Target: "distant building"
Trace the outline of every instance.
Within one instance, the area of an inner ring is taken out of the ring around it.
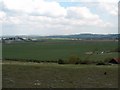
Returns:
[[[1,38],[0,42],[1,41],[4,43],[8,43],[8,44],[13,42],[17,42],[26,41],[24,42],[29,41],[38,41],[34,39],[32,40],[31,38],[21,37],[16,36],[14,37]]]
[[[92,52],[86,52],[85,54],[86,54],[90,55],[94,53]]]

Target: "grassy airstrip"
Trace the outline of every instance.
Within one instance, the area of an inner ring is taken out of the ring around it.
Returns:
[[[111,58],[118,57],[118,53],[116,52],[115,51],[118,46],[118,42],[114,41],[94,41],[66,40],[43,40],[45,41],[37,42],[22,42],[4,43],[3,46],[3,63],[2,67],[3,71],[3,88],[117,88],[118,86],[118,65],[110,65],[82,64],[61,64],[55,63],[59,60],[57,59],[68,60],[72,56],[76,56],[80,58],[80,60],[88,60],[96,62],[103,61],[109,58]],[[34,60],[43,61],[39,63],[33,62],[25,62],[25,60]],[[89,52],[90,52],[94,53],[91,55],[85,54]],[[103,52],[105,53],[100,53]]]

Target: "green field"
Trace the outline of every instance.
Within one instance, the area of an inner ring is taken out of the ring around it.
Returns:
[[[80,58],[82,60],[86,60],[86,59],[94,61],[101,61],[106,59],[107,58],[111,58],[118,57],[118,53],[116,52],[105,53],[108,51],[112,51],[115,50],[118,46],[118,42],[114,41],[83,41],[75,40],[77,41],[67,40],[46,40],[43,42],[29,42],[17,43],[3,44],[3,58],[6,59],[17,59],[21,60],[26,59],[31,59],[45,61],[57,61],[59,59],[67,60],[68,58],[72,56],[76,56]],[[88,55],[84,54],[87,52],[94,52],[93,55]],[[102,51],[106,52],[102,54],[101,53]]]
[[[37,63],[27,62],[9,61],[4,61],[3,64],[3,78],[2,76],[3,82],[3,88],[118,88],[118,66],[116,65],[99,65],[101,66],[95,65],[80,65],[82,64],[76,65],[69,64],[65,65],[61,65],[54,63]],[[108,73],[105,76],[104,72]]]
[[[45,40],[41,42],[19,42],[7,43],[3,43],[2,50],[3,57],[2,72],[2,80],[3,88],[118,88],[118,65],[109,65],[81,64],[76,65],[72,64],[62,64],[52,63],[52,61],[59,61],[57,60],[59,59],[66,60],[70,59],[71,56],[78,57],[83,61],[88,60],[96,62],[103,61],[107,58],[111,58],[118,57],[118,52],[114,51],[118,48],[118,42],[114,41],[94,41],[96,40],[90,41],[83,41],[75,40],[77,41],[67,40]],[[27,62],[24,61],[26,60],[33,60],[42,61],[41,63]],[[94,54],[85,54],[89,52],[91,52]],[[51,63],[48,63],[48,61],[51,61]],[[108,74],[103,74],[106,72]],[[100,53],[103,52],[105,53]],[[24,62],[19,62],[22,61]]]

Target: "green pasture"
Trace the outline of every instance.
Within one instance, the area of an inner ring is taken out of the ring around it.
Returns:
[[[101,54],[102,51],[108,52],[106,51],[111,51],[115,50],[118,46],[118,42],[112,41],[83,41],[75,40],[77,41],[67,40],[43,40],[45,41],[37,42],[27,42],[17,43],[3,44],[2,49],[3,49],[2,51],[3,55],[3,59],[20,59],[18,60],[27,59],[41,60],[43,61],[47,60],[52,61],[57,61],[59,59],[67,60],[68,58],[72,56],[76,56],[80,58],[82,60],[87,60],[85,59],[92,60],[103,60],[107,58],[111,58],[119,56],[118,55],[118,53],[116,52],[105,53]],[[94,52],[93,55],[88,55],[84,54],[87,52]]]
[[[116,65],[99,65],[101,66],[95,65],[80,65],[82,64],[76,65],[69,64],[65,65],[61,65],[54,63],[34,63],[10,61],[3,61],[2,70],[2,75],[3,83],[2,81],[3,88],[118,88],[118,66]],[[106,73],[106,74],[103,73],[107,72]]]

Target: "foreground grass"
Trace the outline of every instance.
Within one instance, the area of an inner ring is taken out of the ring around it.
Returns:
[[[3,88],[117,88],[118,86],[118,66],[116,65],[107,65],[103,66],[91,65],[61,65],[53,63],[30,63],[22,62],[8,61],[4,61],[3,64]],[[107,72],[106,76],[105,74],[104,76],[104,72]]]

